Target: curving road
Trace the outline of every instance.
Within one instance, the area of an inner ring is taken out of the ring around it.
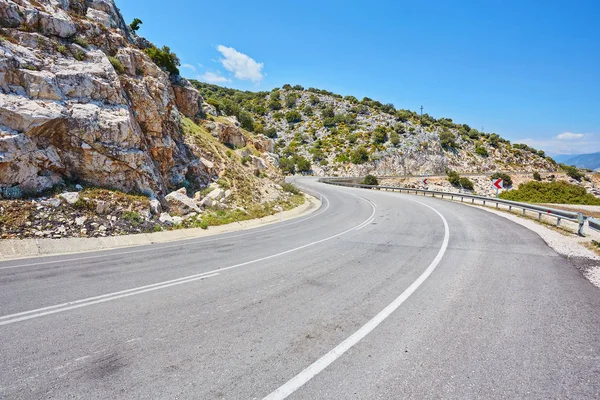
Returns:
[[[305,177],[297,183],[323,195],[323,205],[316,213],[294,220],[246,231],[166,244],[68,256],[39,258],[0,263],[0,399],[97,399],[118,398],[213,399],[293,398],[297,399],[502,398],[600,398],[600,293],[566,260],[550,250],[536,234],[505,219],[471,207],[430,198],[328,186]]]

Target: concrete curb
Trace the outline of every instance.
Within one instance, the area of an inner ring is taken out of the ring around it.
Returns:
[[[169,242],[180,240],[205,237],[231,232],[246,230],[278,222],[301,217],[313,213],[321,207],[321,201],[312,196],[305,194],[305,203],[291,210],[285,211],[279,215],[279,213],[261,218],[212,227],[207,229],[195,228],[159,232],[95,238],[32,239],[13,239],[0,241],[0,261],[7,261],[16,259],[48,256],[81,253]]]

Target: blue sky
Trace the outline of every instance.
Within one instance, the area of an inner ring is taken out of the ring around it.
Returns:
[[[369,2],[327,1],[255,1],[139,0],[115,0],[128,23],[136,16],[144,21],[139,33],[159,46],[167,45],[180,56],[184,76],[244,90],[269,90],[287,83],[325,89],[344,95],[365,96],[403,108],[417,110],[422,104],[426,112],[436,117],[445,117],[499,134],[515,142],[525,142],[553,154],[600,152],[600,1],[477,0],[373,1]]]

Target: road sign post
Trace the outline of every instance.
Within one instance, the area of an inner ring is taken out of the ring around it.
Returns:
[[[503,179],[496,179],[498,180],[493,181],[495,180],[491,181],[493,182],[493,186],[496,190],[496,198],[498,198],[499,190],[502,189],[503,189]]]

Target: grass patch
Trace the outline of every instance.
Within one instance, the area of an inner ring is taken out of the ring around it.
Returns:
[[[117,73],[119,74],[123,74],[125,72],[125,68],[124,67],[118,58],[112,56],[108,56],[109,60],[112,65]]]

